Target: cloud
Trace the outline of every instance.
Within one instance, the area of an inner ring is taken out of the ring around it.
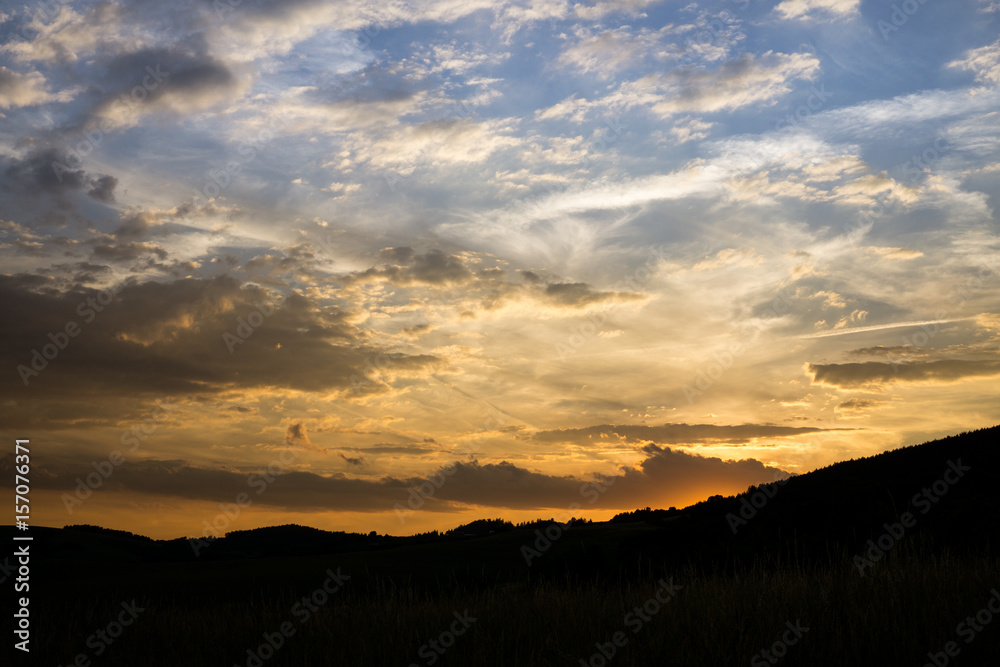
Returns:
[[[865,73],[874,55],[856,45],[829,47],[829,37],[857,27],[858,1],[794,0],[704,10],[688,3],[541,0],[400,2],[256,0],[233,6],[201,0],[184,7],[138,0],[10,6],[4,27],[15,38],[0,46],[0,93],[8,136],[0,158],[0,252],[10,275],[0,276],[0,296],[11,314],[0,326],[0,353],[9,372],[0,382],[4,424],[56,433],[56,450],[95,453],[126,411],[155,395],[191,399],[190,431],[154,443],[148,458],[189,457],[140,474],[183,486],[214,466],[237,474],[285,441],[311,458],[315,498],[290,499],[323,506],[323,492],[369,494],[385,511],[406,497],[417,466],[440,464],[448,447],[416,444],[422,437],[467,440],[485,419],[479,395],[517,416],[520,431],[485,433],[480,462],[458,470],[470,488],[439,507],[474,502],[477,483],[491,503],[516,503],[500,484],[540,484],[539,501],[567,506],[591,470],[578,464],[653,443],[767,453],[782,465],[825,465],[850,449],[897,445],[915,432],[987,415],[998,318],[980,314],[977,327],[913,322],[917,316],[965,318],[994,308],[982,263],[996,250],[997,44],[994,34],[951,50],[925,50],[921,68],[875,58],[894,82],[888,93],[836,76],[818,85],[827,64]],[[754,346],[696,406],[677,403],[682,383],[735,338],[749,339],[742,324],[758,325]],[[814,424],[823,405],[875,429],[874,437],[777,427]],[[28,385],[17,374],[70,321],[82,328]],[[230,186],[203,206],[180,205],[200,183],[233,164]],[[921,327],[941,327],[931,346],[875,346]],[[281,136],[247,160],[246,143],[281,119]],[[982,379],[938,392],[914,391],[906,383],[949,381],[949,375]],[[860,213],[879,219],[874,228],[847,239],[843,223]],[[899,382],[901,396],[879,407],[864,390]],[[983,18],[978,1],[954,13],[953,23]],[[853,371],[840,362],[895,364],[898,369]],[[101,311],[87,304],[110,285],[113,299]],[[571,360],[563,359],[567,340],[584,343]],[[385,489],[354,483],[373,480],[390,470]],[[651,469],[674,453],[648,451]],[[716,464],[676,459],[702,473]],[[814,361],[817,374],[802,377],[803,361]],[[945,410],[925,410],[930,399],[946,402]],[[198,429],[194,417],[225,428]]]
[[[613,505],[619,508],[632,507],[682,505],[692,502],[692,498],[707,497],[709,488],[711,495],[732,495],[746,490],[749,486],[778,481],[789,477],[788,473],[753,459],[735,461],[689,454],[651,444],[642,448],[647,457],[635,468],[626,468],[620,479],[613,478],[614,486],[607,492],[608,500],[600,502],[600,506]]]
[[[469,77],[469,81],[477,79],[469,75],[474,71],[489,65],[496,65],[509,58],[510,53],[501,51],[489,51],[478,45],[468,43],[459,45],[455,40],[448,43],[440,43],[430,44],[426,50],[418,51],[414,54],[415,58],[427,65],[427,74],[434,74],[449,73],[455,75],[464,75]],[[494,82],[499,80],[491,79],[489,81]]]
[[[54,148],[42,148],[34,151],[20,158],[14,157],[0,158],[0,188],[7,192],[18,194],[39,194],[62,195],[77,191],[85,191],[93,198],[105,202],[113,200],[118,178],[108,175],[93,175],[75,166],[79,161],[74,161],[69,154]]]
[[[583,213],[643,206],[654,202],[713,197],[728,194],[731,203],[765,205],[772,195],[814,202],[829,202],[857,204],[875,204],[877,194],[889,192],[893,200],[912,201],[917,190],[900,184],[883,174],[873,179],[858,178],[857,171],[869,168],[855,158],[844,160],[844,147],[833,146],[808,133],[771,132],[752,139],[743,136],[709,143],[710,153],[705,157],[693,160],[672,171],[599,182],[555,191],[519,205],[478,216],[476,222],[467,226],[469,233],[479,236],[493,228],[492,242],[511,235],[511,228],[524,229],[530,222],[578,218]],[[809,169],[829,162],[836,163],[823,178],[833,181],[822,188],[802,183],[799,179],[809,180],[815,176]],[[462,228],[461,223],[448,225],[449,229]]]
[[[425,285],[443,288],[461,287],[461,292],[449,294],[453,306],[460,307],[465,312],[472,312],[478,309],[496,310],[516,302],[534,302],[549,310],[584,309],[601,304],[645,301],[649,295],[628,291],[605,291],[596,289],[588,283],[545,280],[530,271],[522,272],[525,282],[511,282],[506,277],[506,272],[497,268],[474,271],[469,267],[482,259],[474,254],[452,255],[435,248],[419,254],[408,246],[382,249],[378,255],[391,263],[351,273],[341,277],[345,286],[384,282],[400,287],[417,287]],[[411,337],[428,329],[427,324],[420,328],[401,331]]]
[[[685,117],[678,120],[669,132],[677,139],[678,143],[685,143],[690,141],[694,141],[706,138],[710,129],[716,124],[708,122],[705,122],[693,117]]]
[[[139,282],[136,278],[108,293],[76,286],[60,292],[54,280],[21,275],[0,276],[0,300],[20,315],[0,322],[0,357],[13,369],[0,384],[0,396],[17,401],[25,397],[25,392],[44,392],[48,403],[26,402],[23,410],[6,413],[7,421],[58,428],[69,424],[62,422],[62,406],[90,394],[101,395],[108,409],[114,411],[117,398],[170,395],[203,396],[234,390],[285,388],[302,391],[347,392],[353,387],[352,378],[365,376],[366,360],[385,353],[393,376],[424,372],[441,365],[435,356],[404,354],[370,345],[341,309],[292,291],[282,298],[267,289],[225,275],[212,278],[187,278],[165,282]],[[33,352],[51,342],[48,334],[63,332],[70,321],[87,334],[72,338],[55,359],[34,362],[36,373],[17,371],[18,367],[32,368]],[[372,382],[365,391],[376,394],[386,387]],[[124,249],[142,248],[141,244],[125,244]]]
[[[862,362],[838,364],[807,364],[808,373],[812,375],[812,383],[843,388],[853,388],[883,385],[893,383],[924,383],[941,384],[959,381],[966,378],[988,377],[1000,374],[1000,361],[950,359],[933,361],[910,361],[895,363],[873,362]]]
[[[418,3],[394,3],[374,4],[357,0],[330,3],[319,0],[263,0],[252,4],[247,3],[217,17],[214,10],[205,16],[204,23],[218,34],[212,36],[213,48],[247,61],[286,54],[297,44],[313,37],[324,30],[357,31],[367,28],[373,34],[404,24],[426,21],[448,24],[477,11],[493,8],[494,3],[484,0],[472,0],[461,2],[454,0],[430,0]]]
[[[907,355],[920,356],[927,352],[918,347],[906,345],[898,346],[885,346],[879,345],[873,347],[854,349],[847,353],[853,356],[896,357]]]
[[[101,241],[94,244],[92,250],[92,257],[100,260],[112,262],[130,262],[149,255],[154,255],[161,260],[167,259],[168,255],[167,251],[153,243],[110,240],[111,241]]]
[[[431,249],[418,255],[410,247],[383,249],[382,256],[397,263],[350,274],[344,278],[347,285],[375,281],[385,281],[395,285],[403,286],[417,284],[441,286],[466,283],[473,279],[473,275],[460,258],[436,249]]]
[[[60,102],[66,102],[72,99],[78,91],[74,89],[65,90],[58,93],[49,92],[45,78],[40,72],[30,72],[26,74],[21,74],[11,70],[6,67],[0,66],[0,109],[5,109],[32,106],[55,101]]]
[[[409,175],[418,167],[440,167],[450,165],[482,163],[498,150],[518,145],[521,140],[510,134],[511,126],[509,121],[501,119],[478,122],[470,118],[447,118],[417,123],[412,123],[378,133],[375,137],[358,137],[358,141],[352,144],[356,162],[368,162],[375,169],[392,169],[403,175]]]
[[[104,2],[77,12],[71,3],[59,3],[55,5],[38,6],[24,23],[21,34],[31,39],[12,40],[0,48],[4,52],[11,53],[19,61],[37,61],[49,64],[72,64],[93,55],[101,46],[112,50],[126,41],[126,32],[132,32],[131,39],[141,39],[134,29],[130,31],[125,26],[123,5],[116,2]]]
[[[433,472],[428,478],[387,476],[374,480],[352,478],[339,473],[324,475],[294,469],[274,476],[258,503],[291,510],[385,512],[400,508],[405,510],[412,495],[430,479],[441,480],[432,496],[425,497],[421,511],[452,512],[471,506],[513,509],[565,509],[573,503],[607,509],[629,509],[649,505],[681,505],[699,500],[712,493],[733,494],[744,491],[748,486],[785,478],[789,475],[753,459],[729,461],[683,453],[651,445],[642,448],[647,457],[635,467],[622,468],[617,474],[578,477],[551,475],[522,468],[505,461],[497,463],[456,462]],[[247,490],[252,467],[244,473],[192,466],[182,461],[151,460],[134,462],[125,461],[105,483],[106,493],[141,493],[218,502],[224,502]],[[70,491],[89,468],[87,463],[50,462],[38,468],[36,487]],[[9,454],[0,459],[0,471],[9,472],[13,459]],[[358,458],[339,455],[353,467],[364,463]],[[607,491],[601,495],[589,480],[597,480]]]
[[[963,58],[949,63],[948,67],[967,70],[974,72],[977,81],[984,84],[1000,85],[1000,39],[992,44],[967,51]]]
[[[820,63],[815,56],[805,53],[784,54],[769,51],[759,55],[746,53],[711,70],[700,67],[683,67],[673,69],[666,73],[651,73],[639,79],[623,83],[612,93],[595,101],[575,98],[569,98],[536,114],[540,120],[566,118],[579,122],[589,109],[621,110],[635,108],[645,108],[662,118],[685,113],[709,113],[734,110],[745,106],[757,104],[772,104],[791,90],[790,82],[799,79],[812,80],[819,71]]]
[[[748,248],[737,249],[733,248],[726,248],[717,252],[713,258],[701,261],[692,266],[690,270],[693,272],[708,271],[731,265],[746,267],[761,263],[765,260],[752,249]]]
[[[375,63],[352,72],[332,76],[322,76],[308,85],[292,86],[276,92],[266,108],[259,108],[260,114],[281,118],[292,130],[300,132],[334,131],[343,132],[364,129],[386,131],[393,130],[403,116],[418,113],[427,107],[442,106],[445,102],[440,94],[432,90],[433,82],[420,75]],[[260,106],[247,103],[247,110],[254,111]]]
[[[864,251],[887,259],[904,261],[919,258],[924,256],[924,252],[912,249],[895,247],[866,247]]]
[[[775,7],[774,11],[783,18],[800,20],[815,19],[817,15],[840,18],[859,14],[860,0],[784,0]]]
[[[579,444],[600,442],[606,439],[624,440],[628,442],[643,442],[650,441],[661,444],[727,443],[732,444],[744,444],[754,439],[790,437],[823,432],[829,430],[813,427],[792,427],[763,424],[725,425],[697,424],[691,425],[681,423],[656,426],[636,425],[601,425],[588,427],[539,431],[533,435],[532,439],[544,442],[571,443]]]
[[[303,422],[294,422],[289,424],[286,434],[285,441],[291,445],[299,445],[307,447],[313,446],[309,438],[305,423]]]
[[[635,14],[650,5],[660,1],[658,0],[616,0],[609,2],[599,0],[595,2],[573,2],[572,9],[574,15],[584,20],[597,21],[612,13],[621,12]]]
[[[365,465],[366,461],[365,457],[348,457],[342,453],[338,453],[339,457],[352,466],[360,467]]]
[[[644,295],[632,292],[600,292],[593,290],[587,283],[549,283],[545,289],[545,296],[559,306],[578,308],[609,302],[632,301],[642,300],[648,297]]]
[[[582,29],[577,30],[577,41],[564,49],[557,59],[557,64],[586,73],[595,73],[598,78],[607,79],[620,70],[637,67],[642,64],[645,57],[652,55],[664,59],[667,55],[666,49],[656,44],[670,27],[655,32],[647,29],[634,30],[626,25],[613,29],[607,29],[597,33]]]
[[[118,178],[108,175],[104,175],[95,179],[92,187],[88,191],[88,195],[102,202],[110,202],[114,201],[114,191],[118,184]]]
[[[137,125],[144,114],[154,113],[189,114],[229,102],[233,102],[249,90],[250,78],[237,76],[228,65],[204,52],[202,45],[196,44],[192,47],[180,46],[147,49],[117,54],[107,62],[103,98],[90,110],[92,126],[127,128]]]
[[[853,412],[865,412],[885,404],[885,401],[870,399],[866,399],[852,398],[837,405],[836,408],[838,411]]]
[[[415,444],[377,444],[364,447],[349,448],[353,451],[368,454],[375,456],[398,454],[418,457],[437,452],[438,448],[431,446],[435,443],[431,440],[427,440],[423,443]]]

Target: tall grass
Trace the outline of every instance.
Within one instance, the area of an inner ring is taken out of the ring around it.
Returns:
[[[247,649],[256,649],[287,620],[296,630],[264,665],[376,667],[430,663],[417,651],[450,627],[454,612],[466,612],[477,619],[434,664],[472,667],[505,665],[577,666],[621,630],[628,640],[607,665],[702,666],[749,665],[754,656],[782,638],[787,622],[799,622],[810,629],[780,660],[780,665],[922,665],[949,640],[959,642],[963,654],[948,664],[979,665],[1000,654],[1000,616],[968,645],[956,635],[956,624],[986,605],[992,589],[1000,585],[1000,560],[992,553],[956,556],[945,553],[901,552],[860,576],[847,554],[826,564],[766,564],[762,561],[716,573],[695,566],[586,581],[571,579],[489,581],[485,571],[478,587],[456,575],[411,586],[383,576],[357,576],[303,624],[290,610],[309,587],[247,586],[241,595],[207,581],[162,587],[117,581],[94,587],[74,601],[43,599],[35,609],[36,628],[46,635],[43,655],[51,664],[70,664],[77,653],[86,652],[94,665],[159,666],[248,665]],[[86,638],[117,615],[119,602],[135,597],[146,610],[99,658],[85,644]],[[624,615],[653,596],[663,576],[683,588],[635,633]]]

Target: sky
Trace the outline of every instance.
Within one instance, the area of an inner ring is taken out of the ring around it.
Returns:
[[[605,517],[641,507],[678,507],[858,457],[1000,422],[997,383],[1000,372],[1000,5],[996,0],[761,0],[569,2],[563,0],[382,2],[294,0],[52,1],[0,8],[0,351],[4,485],[11,486],[14,439],[30,439],[33,525],[95,524],[161,538],[192,537],[284,523],[399,535],[452,527],[478,518]]]

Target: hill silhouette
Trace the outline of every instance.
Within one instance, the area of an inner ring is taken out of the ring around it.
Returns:
[[[991,427],[834,465],[727,497],[714,496],[687,508],[640,508],[600,522],[540,519],[515,525],[500,518],[478,520],[450,530],[403,536],[341,532],[291,525],[233,531],[215,540],[160,540],[94,526],[32,527],[32,589],[35,630],[50,640],[38,650],[55,664],[70,664],[95,628],[93,618],[113,618],[119,605],[133,599],[148,610],[100,664],[256,665],[248,651],[288,618],[295,601],[339,571],[349,575],[348,585],[266,665],[430,664],[417,658],[418,649],[456,613],[475,608],[480,615],[466,639],[437,663],[472,667],[503,664],[580,665],[619,628],[631,606],[643,602],[668,579],[685,585],[652,630],[620,650],[615,665],[695,665],[746,664],[761,649],[771,645],[785,623],[807,618],[813,629],[782,664],[921,664],[955,636],[956,623],[983,607],[999,583],[1000,427]],[[988,665],[1000,652],[1000,626],[983,633],[948,665]],[[2,528],[9,544],[13,527]]]
[[[779,482],[751,487],[737,496],[714,496],[684,509],[641,509],[621,513],[606,522],[570,522],[583,540],[620,539],[622,527],[643,525],[618,545],[626,550],[642,550],[669,559],[740,554],[751,556],[777,553],[788,544],[825,549],[830,543],[856,549],[885,531],[884,524],[897,521],[905,511],[919,519],[906,535],[936,540],[954,547],[1000,544],[1000,522],[985,522],[981,519],[1000,509],[996,489],[1000,488],[1000,425],[835,464]],[[329,531],[294,524],[228,532],[223,538],[159,540],[95,526],[73,525],[57,530],[33,527],[40,539],[52,541],[46,552],[84,560],[207,560],[338,553],[422,545],[444,545],[493,535],[516,539],[555,522],[550,518],[514,525],[500,518],[477,520],[446,531],[399,536]],[[969,469],[959,477],[949,466],[950,461]],[[957,481],[940,483],[946,474]]]

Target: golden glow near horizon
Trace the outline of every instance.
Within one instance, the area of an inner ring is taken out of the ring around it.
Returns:
[[[515,4],[427,2],[403,9],[288,0],[289,11],[185,9],[166,24],[157,12],[82,1],[2,16],[18,37],[0,50],[0,207],[4,437],[32,439],[35,525],[97,524],[158,537],[196,536],[282,523],[395,535],[450,528],[477,518],[607,517],[634,508],[680,506],[856,457],[998,422],[1000,242],[996,205],[1000,180],[1000,47],[992,4],[969,0],[945,11],[925,4],[907,25],[886,33],[880,11],[853,0],[713,7],[652,2]],[[941,35],[965,34],[961,44],[941,42]]]

